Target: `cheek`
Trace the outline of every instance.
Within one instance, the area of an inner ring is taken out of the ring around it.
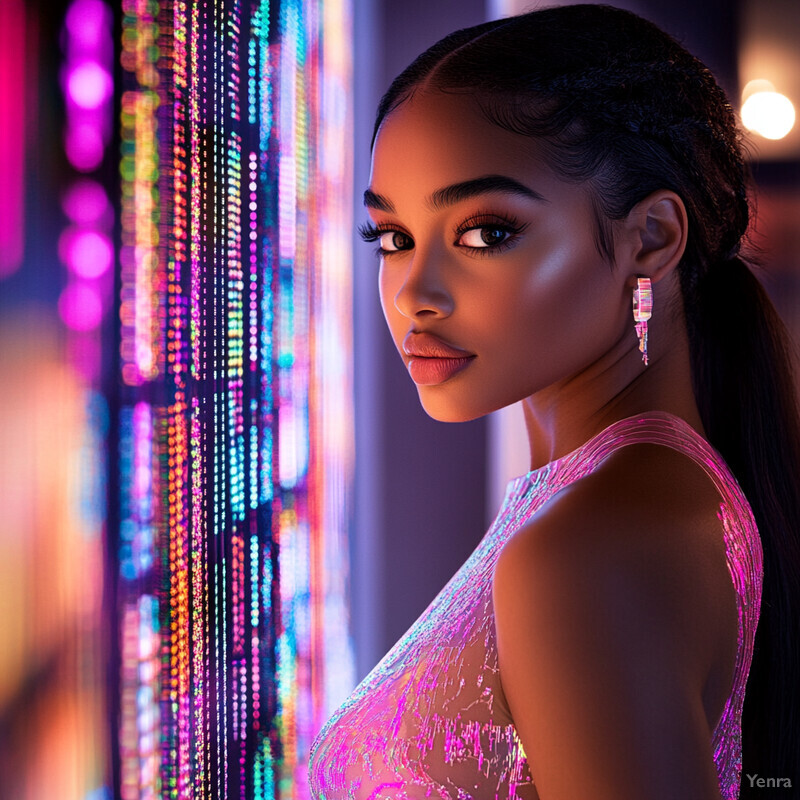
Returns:
[[[618,293],[610,269],[598,256],[596,251],[586,252],[586,248],[565,247],[550,252],[546,258],[530,259],[528,268],[521,267],[516,280],[509,283],[498,298],[498,310],[505,329],[510,336],[511,349],[528,348],[544,355],[550,351],[562,359],[572,352],[589,355],[594,343],[599,348],[608,344],[608,337],[618,315]]]
[[[393,301],[395,293],[392,288],[391,284],[389,271],[384,266],[382,262],[378,274],[378,287],[381,304],[386,315],[388,307],[394,308]]]
[[[395,339],[400,332],[405,333],[405,328],[402,316],[395,306],[394,299],[398,292],[399,288],[391,278],[391,270],[384,269],[383,263],[379,269],[378,284],[379,295],[381,305],[386,322]]]

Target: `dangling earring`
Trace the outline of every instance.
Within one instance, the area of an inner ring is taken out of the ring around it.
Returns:
[[[637,287],[633,292],[633,313],[636,333],[639,340],[639,350],[642,352],[643,364],[648,365],[647,344],[647,321],[652,317],[652,294],[651,279],[639,277]]]

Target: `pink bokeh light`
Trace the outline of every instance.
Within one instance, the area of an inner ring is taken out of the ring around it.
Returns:
[[[108,19],[110,11],[101,0],[76,0],[70,7],[65,20],[66,27],[75,44],[86,50],[96,50],[103,46],[103,39],[110,26]]]
[[[98,181],[83,179],[77,181],[71,185],[64,197],[62,204],[64,212],[72,222],[84,225],[90,225],[102,221],[110,209],[109,199],[105,189]]]
[[[59,313],[63,321],[69,328],[79,331],[88,331],[97,328],[102,318],[102,301],[96,288],[83,282],[78,281],[68,285],[62,292],[58,302]]]
[[[93,332],[83,332],[70,335],[67,344],[67,356],[70,364],[83,378],[89,384],[95,384],[100,377],[100,373],[102,353],[102,346],[98,336]]]
[[[25,67],[26,23],[24,3],[19,0],[0,0],[0,121],[0,237],[0,279],[13,273],[22,265],[24,249],[24,232],[25,228],[24,201],[25,180],[24,175],[25,147],[25,96],[26,84]]]
[[[62,259],[74,274],[87,279],[95,279],[107,273],[113,262],[113,249],[108,236],[93,229],[77,229],[71,226],[63,233],[59,243],[59,252]]]
[[[112,80],[108,71],[95,60],[87,60],[79,63],[71,68],[67,74],[67,93],[69,97],[78,107],[88,110],[98,109],[107,102],[113,90]]]
[[[102,162],[105,148],[101,133],[95,125],[89,124],[76,124],[68,127],[65,136],[65,147],[67,156],[71,164],[79,171],[92,171],[98,168]]]

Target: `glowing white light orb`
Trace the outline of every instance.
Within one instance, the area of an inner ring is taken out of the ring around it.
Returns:
[[[748,96],[741,109],[741,118],[745,127],[765,138],[775,140],[783,138],[792,130],[795,122],[795,109],[789,98],[775,91],[758,91]]]

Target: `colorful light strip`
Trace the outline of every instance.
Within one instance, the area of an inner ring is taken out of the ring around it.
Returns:
[[[122,26],[122,131],[121,371],[125,389],[120,415],[121,521],[119,558],[122,667],[121,754],[122,798],[307,798],[307,755],[317,729],[355,684],[347,614],[347,538],[352,461],[352,417],[349,231],[351,227],[350,134],[348,0],[170,0],[124,0]]]

